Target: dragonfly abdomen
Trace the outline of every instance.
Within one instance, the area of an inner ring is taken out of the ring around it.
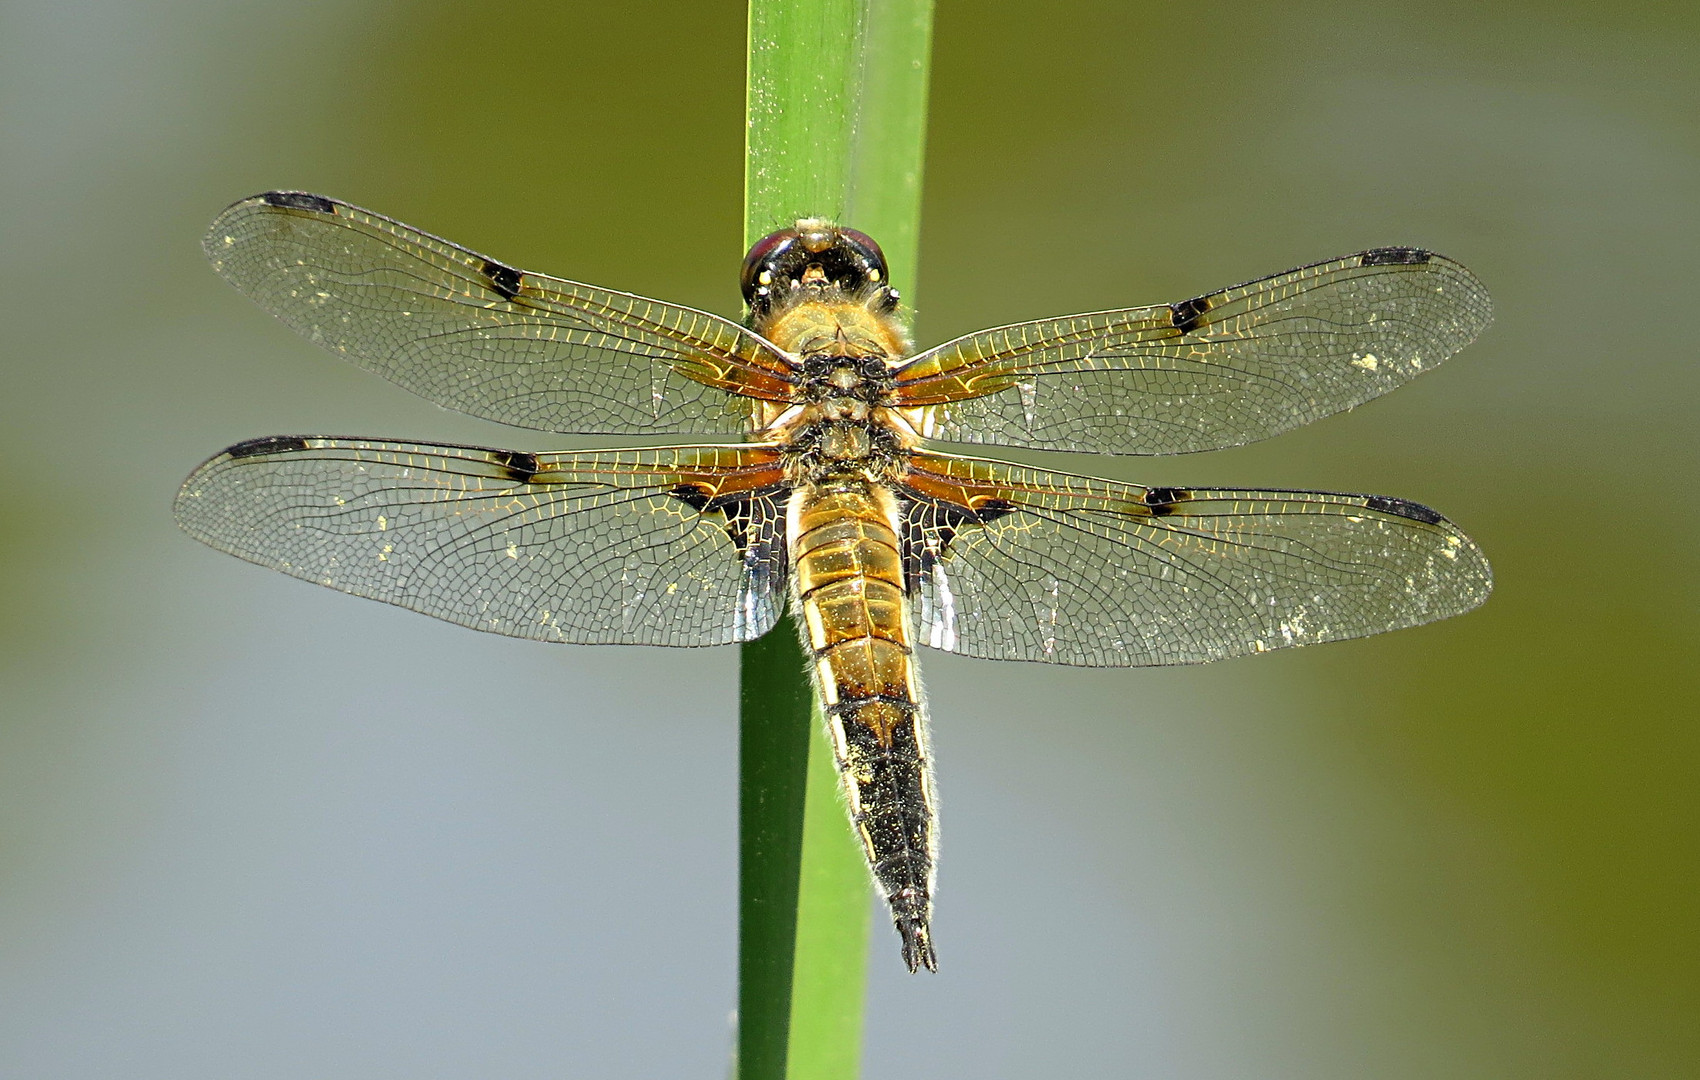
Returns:
[[[909,969],[937,969],[929,928],[935,864],[932,785],[925,716],[896,530],[895,502],[888,489],[852,474],[799,485],[793,497],[789,526],[795,591],[804,645],[813,659],[811,669],[824,706],[853,821],[874,876],[888,899]]]

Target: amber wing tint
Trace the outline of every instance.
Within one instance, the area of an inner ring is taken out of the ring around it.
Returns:
[[[912,495],[907,557],[917,598],[920,643],[965,655],[1089,666],[1132,666],[1195,663],[1279,648],[1367,635],[1459,614],[1480,604],[1491,590],[1491,570],[1476,544],[1440,515],[1421,505],[1389,497],[1305,491],[1150,488],[972,458],[914,453],[906,485]]]
[[[519,270],[374,213],[320,196],[276,191],[235,203],[214,220],[203,244],[216,269],[259,305],[314,342],[444,407],[515,426],[568,433],[661,433],[735,436],[751,429],[752,403],[728,394],[787,401],[792,391],[788,363],[769,343],[734,322],[685,307]]]
[[[1422,249],[1386,248],[1330,260],[1181,302],[1029,322],[975,333],[920,354],[899,371],[898,403],[920,407],[916,425],[927,437],[947,441],[1128,454],[1185,453],[1242,444],[1277,434],[1382,395],[1439,364],[1474,339],[1491,319],[1491,302],[1477,279],[1461,265]]]
[[[209,460],[188,477],[176,501],[176,519],[191,535],[215,548],[322,585],[397,605],[480,630],[547,641],[698,646],[749,640],[769,630],[783,609],[786,587],[782,478],[775,451],[757,446],[700,447],[538,454],[479,448],[348,439],[283,437],[242,443]]]

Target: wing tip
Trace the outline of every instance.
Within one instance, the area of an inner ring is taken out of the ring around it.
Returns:
[[[235,241],[227,231],[228,223],[234,218],[258,209],[291,211],[337,217],[343,204],[325,196],[303,191],[278,189],[263,192],[240,199],[228,205],[216,215],[202,241],[203,250],[217,268],[221,263],[223,249]]]
[[[185,478],[173,500],[173,517],[179,527],[195,539],[221,550],[230,550],[229,545],[219,540],[214,532],[200,522],[200,508],[205,506],[202,499],[220,466],[249,459],[304,451],[311,448],[310,439],[299,436],[266,436],[243,441],[226,448],[200,464]],[[230,552],[250,561],[259,561],[235,551]]]
[[[1364,505],[1371,510],[1438,528],[1445,534],[1444,546],[1434,558],[1443,558],[1450,568],[1445,577],[1452,582],[1451,594],[1453,601],[1422,612],[1408,626],[1422,625],[1467,613],[1483,605],[1493,592],[1494,580],[1491,563],[1481,548],[1452,521],[1426,505],[1393,496],[1364,496]]]
[[[1491,566],[1477,544],[1453,522],[1437,511],[1421,503],[1393,496],[1368,495],[1363,497],[1365,508],[1381,513],[1440,528],[1448,536],[1449,558],[1461,559],[1467,556],[1480,566],[1479,580],[1480,588],[1472,591],[1480,596],[1462,610],[1469,610],[1480,604],[1492,590],[1493,583]]]
[[[1493,302],[1485,286],[1468,267],[1436,251],[1412,246],[1389,246],[1369,249],[1355,255],[1360,267],[1395,266],[1427,267],[1432,272],[1447,273],[1461,281],[1470,296],[1457,327],[1463,336],[1447,355],[1451,355],[1475,340],[1493,321]]]

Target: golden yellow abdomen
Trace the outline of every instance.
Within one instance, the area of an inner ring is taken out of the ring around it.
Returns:
[[[793,545],[794,577],[807,644],[813,657],[825,705],[869,699],[916,701],[918,697],[900,554],[887,492],[859,478],[802,486],[795,496]]]
[[[910,968],[935,965],[929,925],[935,861],[931,770],[926,748],[926,724],[913,653],[914,645],[903,575],[896,503],[891,491],[863,476],[853,474],[797,484],[789,510],[788,535],[793,562],[793,589],[803,640],[829,727],[854,824],[875,877],[888,899]]]

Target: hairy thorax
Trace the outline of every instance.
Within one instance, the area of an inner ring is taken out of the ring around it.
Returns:
[[[802,362],[797,403],[771,405],[756,438],[781,444],[786,450],[788,469],[794,480],[819,481],[835,475],[858,474],[877,481],[891,478],[902,453],[919,440],[913,430],[891,406],[894,369],[904,361],[910,344],[901,324],[890,314],[872,310],[865,300],[824,289],[819,296],[804,296],[774,312],[757,330]]]

